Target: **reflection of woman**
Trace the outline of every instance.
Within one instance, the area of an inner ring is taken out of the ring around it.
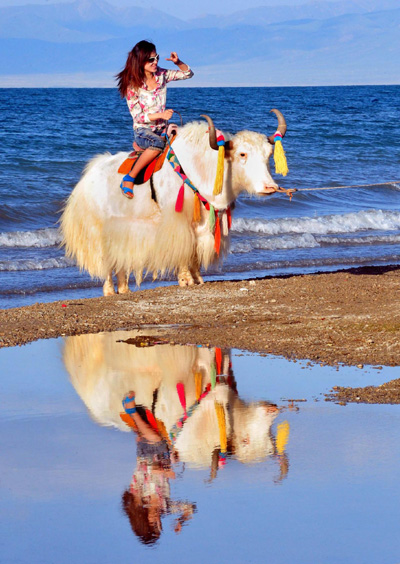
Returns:
[[[134,392],[129,392],[123,401],[125,411],[131,419],[132,426],[137,433],[137,467],[133,475],[130,487],[123,494],[123,507],[130,521],[133,530],[143,543],[152,544],[160,537],[162,529],[161,517],[170,514],[180,514],[175,523],[175,531],[180,532],[183,524],[192,517],[196,506],[188,502],[176,502],[170,499],[170,491],[169,478],[175,479],[175,473],[172,469],[171,458],[176,459],[176,453],[172,452],[167,441],[162,437],[150,415],[146,417],[146,411],[136,407]]]

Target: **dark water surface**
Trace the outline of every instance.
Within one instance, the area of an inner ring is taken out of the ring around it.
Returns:
[[[261,199],[240,196],[234,216],[231,253],[220,272],[209,272],[209,278],[236,278],[282,273],[300,273],[370,264],[398,264],[400,260],[400,185],[392,181],[400,181],[400,86],[276,88],[170,88],[168,104],[181,113],[186,121],[197,119],[203,112],[211,115],[219,128],[234,133],[244,128],[270,134],[275,130],[276,120],[269,110],[276,107],[282,111],[288,123],[288,132],[284,141],[290,172],[286,178],[276,177],[283,187],[310,188],[366,184],[372,186],[339,190],[307,191],[296,194],[291,204],[283,194]],[[69,262],[58,247],[60,240],[57,224],[63,203],[77,182],[86,163],[98,153],[131,150],[132,122],[125,103],[113,89],[0,89],[0,96],[0,285],[0,307],[11,307],[40,301],[101,295],[99,285]]]
[[[400,376],[398,368],[368,369],[322,367],[233,351],[164,344],[141,348],[121,341],[138,336],[135,332],[120,332],[35,342],[24,347],[0,350],[1,378],[0,437],[0,562],[8,564],[150,562],[200,563],[241,562],[308,563],[398,563],[400,546],[398,531],[400,452],[398,429],[400,421],[399,406],[349,405],[345,407],[325,402],[323,394],[334,385],[377,385]],[[183,421],[182,427],[169,442],[175,458],[164,467],[146,465],[138,456],[135,435],[120,418],[122,396],[134,388],[138,404],[152,412],[160,427],[162,421],[169,437],[175,423]],[[223,427],[216,415],[216,401],[223,407],[228,452],[225,465],[221,463]],[[143,507],[153,510],[152,518],[143,518]],[[136,482],[141,478],[148,480],[142,491]],[[138,506],[133,496],[143,492]]]

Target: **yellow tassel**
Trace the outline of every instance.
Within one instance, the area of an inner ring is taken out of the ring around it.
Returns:
[[[282,174],[280,175],[286,176],[288,172],[288,168],[285,154],[281,140],[275,140],[274,153],[275,170],[277,174]]]
[[[219,195],[222,191],[224,171],[225,148],[224,145],[219,145],[218,150],[218,158],[217,169],[214,187],[213,192],[214,195]]]
[[[196,372],[195,375],[195,388],[196,400],[199,401],[201,395],[202,389],[202,375],[200,372]]]
[[[220,445],[222,454],[227,452],[227,438],[226,425],[225,414],[223,405],[216,401],[215,402],[215,408],[217,416],[220,438]]]
[[[200,200],[197,193],[196,192],[194,198],[193,217],[193,221],[194,223],[198,223],[200,221],[201,217],[201,213]]]
[[[277,432],[276,445],[277,453],[280,455],[284,453],[289,437],[290,426],[287,420],[277,425]]]

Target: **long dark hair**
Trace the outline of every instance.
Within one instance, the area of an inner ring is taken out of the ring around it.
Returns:
[[[148,60],[151,55],[151,53],[156,51],[156,48],[154,44],[146,40],[142,40],[135,45],[128,55],[125,67],[121,72],[116,75],[116,77],[118,84],[118,89],[122,98],[125,97],[129,86],[137,89],[141,87],[144,81],[145,77],[144,65]]]
[[[157,542],[161,535],[161,531],[153,524],[150,523],[149,516],[149,510],[144,504],[141,499],[135,499],[135,496],[127,490],[122,494],[122,506],[124,511],[128,517],[133,531],[142,543],[148,545],[152,545]]]

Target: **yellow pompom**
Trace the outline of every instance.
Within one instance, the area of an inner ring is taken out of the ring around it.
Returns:
[[[218,148],[218,156],[217,169],[214,187],[213,192],[214,195],[219,195],[222,191],[223,180],[224,172],[225,146],[221,144]]]
[[[274,147],[274,155],[275,169],[276,173],[281,175],[286,176],[288,172],[288,168],[285,154],[281,140],[276,140]]]
[[[277,453],[280,455],[284,453],[289,437],[290,426],[287,420],[277,425],[277,432],[276,445]]]

